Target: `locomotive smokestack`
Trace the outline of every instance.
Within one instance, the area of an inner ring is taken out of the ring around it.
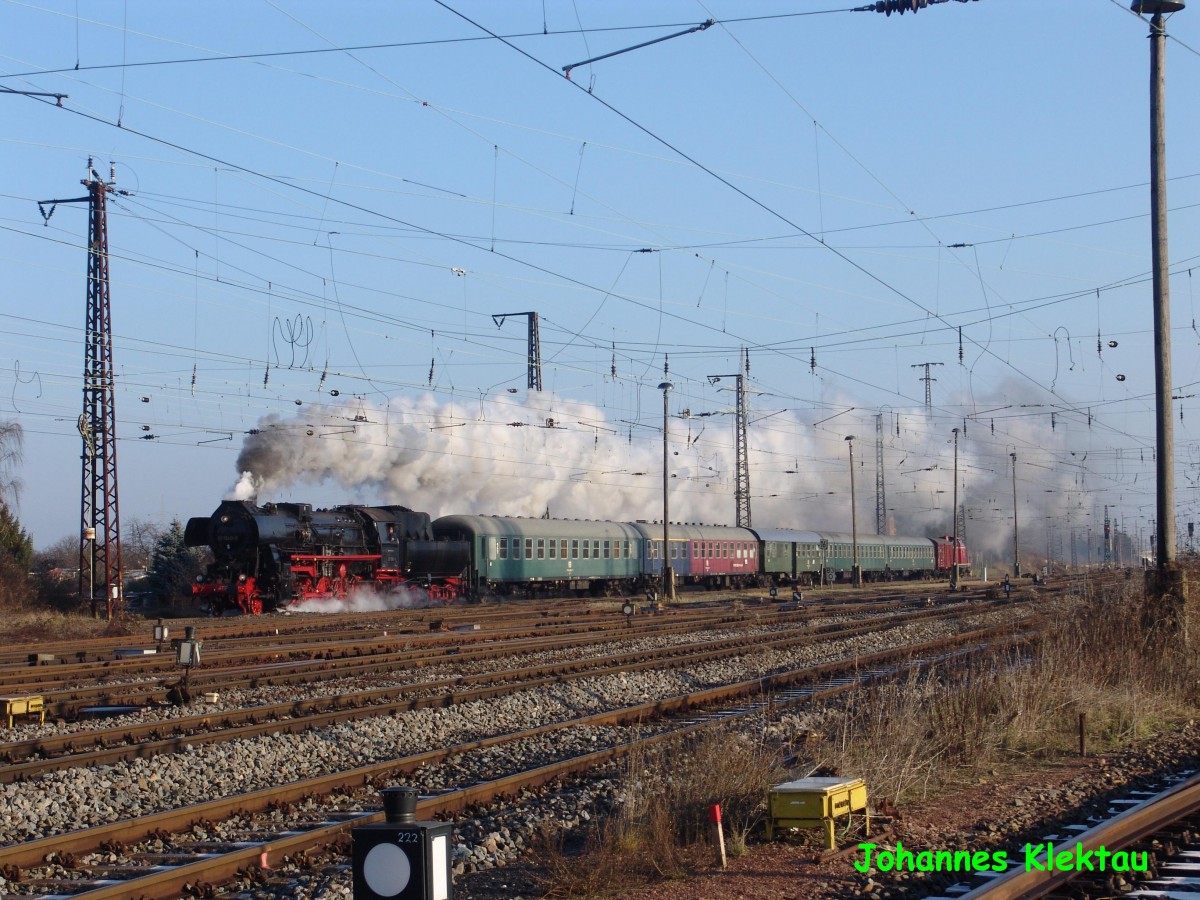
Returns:
[[[253,473],[248,471],[243,471],[238,481],[231,490],[226,498],[232,500],[245,500],[257,505],[258,490],[261,484],[261,479],[255,477]]]

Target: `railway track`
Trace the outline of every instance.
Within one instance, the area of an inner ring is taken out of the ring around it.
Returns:
[[[366,810],[380,786],[430,769],[474,752],[573,730],[634,726],[650,733],[571,757],[518,768],[480,783],[473,773],[418,806],[420,816],[451,815],[477,804],[611,764],[635,748],[672,739],[718,722],[827,697],[867,681],[943,661],[981,647],[1021,639],[1009,625],[996,629],[973,631],[921,645],[896,648],[854,659],[794,670],[473,741],[388,761],[89,829],[0,848],[0,873],[9,880],[9,897],[33,893],[77,896],[83,898],[211,896],[215,885],[238,878],[263,879],[279,858],[330,845],[354,826],[381,820],[383,814]],[[214,824],[232,818],[237,820],[225,830]]]
[[[118,729],[95,728],[57,740],[13,742],[0,748],[11,764],[0,769],[0,783],[42,777],[39,772],[66,767],[105,766],[174,750],[195,751],[204,743],[224,744],[249,735],[321,730],[371,717],[405,716],[407,710],[467,706],[580,681],[619,677],[642,671],[689,671],[714,660],[787,650],[816,642],[846,641],[892,625],[931,622],[943,615],[973,617],[988,609],[1005,610],[1011,622],[993,633],[958,635],[957,641],[1015,640],[1017,605],[972,603],[963,594],[929,603],[925,596],[901,597],[892,595],[836,605],[714,607],[679,615],[637,616],[633,630],[623,616],[609,612],[515,629],[437,633],[410,622],[406,635],[387,635],[399,649],[388,658],[309,659],[240,667],[232,646],[228,666],[205,675],[223,691],[305,683],[343,696],[306,698],[180,717],[155,724],[161,729],[181,727],[181,733],[129,735],[129,723]],[[101,827],[0,847],[0,892],[15,896],[58,891],[79,896],[176,896],[234,878],[220,866],[256,871],[251,880],[269,877],[269,871],[247,864],[238,840],[270,845],[260,863],[302,849],[302,835],[278,836],[292,828],[319,835],[309,847],[325,846],[376,802],[376,789],[396,779],[417,779],[422,786],[441,779],[429,774],[447,767],[450,760],[552,738],[571,747],[572,735],[591,733],[591,750],[491,778],[476,773],[429,798],[421,813],[446,805],[447,814],[492,795],[481,781],[495,782],[494,790],[505,794],[571,773],[606,765],[640,740],[756,711],[758,702],[784,706],[815,694],[812,685],[797,687],[803,679],[824,681],[819,697],[878,675],[891,653],[898,657],[934,650],[932,645],[859,656],[854,662],[804,667],[529,728],[455,741],[442,750],[400,754],[398,758],[246,792],[229,791],[229,797],[151,814]],[[380,679],[400,665],[435,676],[413,683],[346,690],[345,680]],[[97,894],[97,880],[137,875],[159,865],[163,883],[138,881]],[[727,704],[686,726],[664,719],[710,704]],[[492,660],[533,660],[540,654],[584,657],[551,659],[488,670]],[[181,861],[186,843],[225,862]],[[724,633],[752,623],[772,631],[735,637]],[[677,640],[670,649],[628,647],[635,641]],[[794,618],[823,619],[852,616],[858,621],[800,624]],[[275,637],[251,621],[257,636],[242,647]],[[317,641],[303,640],[301,652],[327,653]],[[30,754],[73,753],[83,755],[37,760]],[[450,664],[457,672],[445,678],[437,668]],[[345,640],[347,629],[337,627],[335,644]],[[96,747],[111,740],[128,746]],[[614,646],[597,652],[595,641]],[[71,747],[71,739],[92,743]],[[627,730],[627,740],[611,729]]]
[[[375,675],[444,663],[451,655],[459,662],[494,655],[497,647],[535,651],[565,650],[607,640],[627,639],[630,632],[625,616],[610,614],[578,624],[568,623],[498,631],[469,631],[432,634],[410,630],[352,641],[342,639],[300,648],[284,643],[246,653],[216,645],[202,632],[197,635],[204,639],[203,668],[193,671],[189,685],[194,694],[240,688],[303,684],[318,680]],[[170,656],[135,658],[28,668],[0,672],[0,695],[39,694],[45,696],[47,716],[73,719],[90,707],[138,707],[164,701],[168,682],[179,681],[180,673]],[[637,617],[637,633],[665,635],[740,626],[755,621],[780,621],[845,615],[839,608],[806,607],[783,610],[775,605],[741,610],[714,609],[669,615]],[[855,609],[855,615],[863,617],[893,610],[921,608],[925,601],[894,598]]]
[[[954,891],[957,900],[1029,900],[1046,897],[1096,898],[1137,897],[1171,898],[1194,897],[1200,890],[1200,790],[1200,775],[1189,773],[1189,777],[1179,776],[1175,784],[1148,798],[1115,802],[1125,810],[1073,836],[1027,844],[1010,862],[1009,869],[970,891]]]
[[[92,766],[174,752],[190,746],[274,732],[297,732],[359,717],[393,715],[418,708],[451,706],[567,680],[654,668],[685,668],[710,660],[752,651],[787,650],[832,640],[842,640],[905,623],[924,621],[948,615],[948,609],[916,608],[850,625],[782,625],[779,632],[749,634],[597,655],[537,665],[483,671],[366,690],[341,690],[334,695],[218,711],[0,744],[0,783],[23,780],[45,772],[76,766]],[[483,662],[511,658],[510,652],[494,651],[474,657]],[[950,610],[955,616],[975,610],[970,605]],[[469,662],[466,653],[454,663],[460,669]]]

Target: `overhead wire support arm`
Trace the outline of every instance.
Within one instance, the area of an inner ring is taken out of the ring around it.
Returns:
[[[569,81],[571,72],[574,68],[603,60],[655,44],[700,31],[706,30],[716,23],[715,19],[711,19],[691,28],[632,46],[561,67],[565,76]]]
[[[58,107],[61,107],[63,99],[68,99],[68,95],[54,92],[45,92],[21,90],[0,86],[0,93],[24,96],[54,98]]]

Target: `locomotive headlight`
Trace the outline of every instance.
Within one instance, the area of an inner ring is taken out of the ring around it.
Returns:
[[[247,579],[247,576],[244,574],[240,574],[238,579],[240,583],[244,583]]]

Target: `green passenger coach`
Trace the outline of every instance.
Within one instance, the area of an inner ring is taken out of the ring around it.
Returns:
[[[459,515],[438,518],[433,525],[435,536],[469,541],[471,548],[470,578],[477,593],[511,593],[515,585],[533,592],[551,594],[573,590],[578,595],[601,596],[608,593],[632,593],[639,587],[642,538],[632,524],[602,521]]]

